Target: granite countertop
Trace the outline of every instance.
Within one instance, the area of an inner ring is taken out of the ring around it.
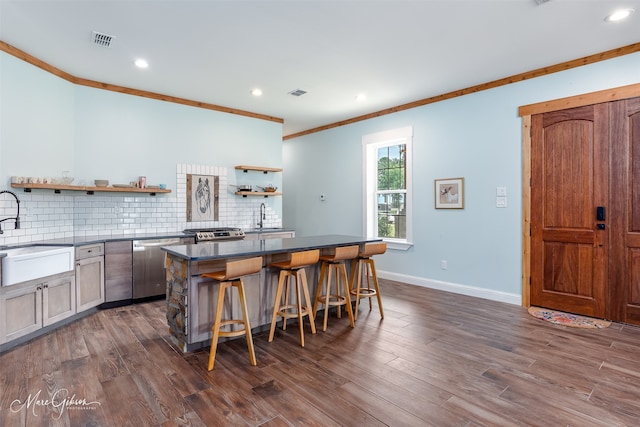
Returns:
[[[139,234],[133,235],[109,236],[77,236],[64,238],[35,241],[27,243],[13,244],[2,246],[0,246],[0,251],[12,248],[16,248],[32,246],[79,246],[89,244],[102,243],[112,241],[135,240],[161,239],[165,238],[188,237],[193,237],[193,235],[186,234],[180,231],[174,231],[176,232],[154,233]]]
[[[281,239],[251,240],[230,241],[217,243],[202,243],[191,245],[179,245],[163,247],[162,249],[175,256],[191,261],[198,261],[216,259],[225,259],[248,256],[262,256],[272,254],[327,248],[367,243],[382,240],[378,238],[368,238],[360,236],[332,235],[301,237]]]
[[[64,238],[43,240],[26,243],[13,244],[0,246],[0,251],[15,248],[25,247],[37,245],[56,246],[81,246],[87,244],[103,243],[113,241],[140,240],[158,239],[171,238],[194,237],[193,234],[187,234],[180,231],[173,231],[175,232],[150,233],[130,235],[111,236],[79,236]],[[244,230],[246,234],[266,233],[275,232],[291,232],[295,229],[287,228],[255,228]],[[0,252],[0,257],[7,256]]]

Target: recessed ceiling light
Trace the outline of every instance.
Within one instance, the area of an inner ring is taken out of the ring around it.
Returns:
[[[262,95],[263,93],[261,89],[257,88],[256,88],[251,91],[251,93],[252,95],[258,97]]]
[[[620,9],[607,16],[605,19],[606,22],[617,22],[623,20],[632,14],[635,11],[632,9]]]
[[[148,68],[148,64],[149,65],[147,61],[143,59],[136,59],[134,62],[135,65],[139,68]]]

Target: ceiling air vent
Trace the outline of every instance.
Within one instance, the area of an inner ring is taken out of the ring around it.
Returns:
[[[111,45],[115,37],[107,34],[95,31],[93,31],[92,34],[92,43],[99,46],[108,48],[112,46]]]
[[[306,94],[307,92],[303,90],[299,89],[295,89],[295,90],[289,92],[290,95],[296,96],[300,96]]]

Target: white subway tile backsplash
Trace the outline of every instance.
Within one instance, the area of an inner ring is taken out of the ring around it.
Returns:
[[[265,200],[260,198],[242,198],[234,195],[235,188],[228,187],[227,168],[207,165],[176,164],[176,183],[177,187],[171,195],[146,196],[121,195],[107,196],[78,194],[74,195],[43,193],[19,193],[21,228],[15,231],[10,221],[3,223],[4,234],[0,235],[0,245],[20,244],[49,239],[90,236],[130,236],[138,234],[181,231],[187,228],[202,228],[226,226],[235,226],[245,228],[255,228],[259,219],[260,204],[264,202],[266,206],[265,228],[282,226],[282,221]],[[186,174],[219,175],[219,221],[186,222]],[[16,209],[15,200],[3,198],[0,202],[0,215],[7,217],[15,214]]]

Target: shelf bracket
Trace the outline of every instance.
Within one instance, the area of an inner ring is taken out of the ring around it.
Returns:
[[[24,192],[30,193],[31,192],[31,188],[24,188]]]
[[[94,191],[89,190],[89,191],[86,192],[87,195],[94,195]]]
[[[57,189],[55,191],[54,189],[54,194],[60,194],[61,192],[61,190]]]

